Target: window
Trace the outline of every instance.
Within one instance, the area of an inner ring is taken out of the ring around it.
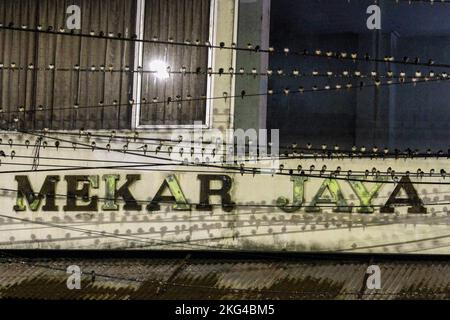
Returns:
[[[164,45],[149,43],[143,43],[141,50],[136,51],[144,69],[158,72],[140,74],[136,85],[140,87],[140,92],[137,92],[137,98],[143,102],[137,108],[136,128],[142,128],[156,126],[182,126],[193,125],[195,121],[205,123],[207,117],[206,100],[185,101],[188,96],[195,98],[206,96],[208,79],[207,72],[209,49],[204,47]],[[142,32],[144,39],[164,39],[180,43],[206,43],[210,37],[210,0],[149,0],[141,2],[145,8],[141,8],[145,13],[144,24]],[[163,102],[169,99],[174,101],[178,98],[184,101],[177,103],[150,103],[157,100]],[[169,67],[171,72],[166,72]],[[185,74],[180,72],[186,70]]]
[[[141,47],[140,42],[27,32],[15,30],[0,30],[0,61],[4,67],[0,72],[0,128],[69,130],[88,129],[121,129],[142,128],[154,125],[189,125],[196,121],[206,121],[206,101],[171,103],[146,104],[154,98],[167,102],[171,98],[191,96],[197,97],[206,95],[207,83],[208,49],[146,43]],[[67,10],[68,5],[78,5],[81,9],[81,30],[74,33],[88,34],[95,32],[103,36],[129,37],[137,33],[136,26],[143,27],[143,39],[157,38],[162,41],[184,42],[188,40],[206,42],[209,38],[209,24],[210,0],[49,0],[1,0],[0,5],[0,22],[7,26],[11,21],[18,28],[25,24],[29,30],[39,27],[59,31],[66,26]],[[181,75],[174,72],[168,74],[168,78],[159,78],[157,74],[145,72],[165,65],[170,66],[172,72],[185,67],[188,71],[201,70],[202,75]],[[129,72],[140,68],[140,89],[136,91],[136,73]],[[143,65],[137,65],[135,57],[140,54]],[[132,98],[137,103],[134,107],[128,104]]]
[[[362,59],[357,61],[302,55],[270,55],[270,69],[283,69],[287,76],[270,78],[270,87],[276,91],[287,87],[296,92],[300,85],[306,89],[304,94],[293,94],[287,97],[275,96],[268,98],[268,128],[281,128],[280,134],[281,144],[296,143],[303,146],[310,142],[316,147],[326,144],[329,148],[337,144],[348,149],[354,146],[370,148],[374,147],[405,150],[409,148],[425,151],[429,148],[434,151],[447,150],[450,133],[450,118],[448,81],[424,80],[431,72],[438,76],[449,69],[438,65],[450,63],[448,52],[450,45],[450,7],[407,1],[378,1],[381,8],[381,30],[369,30],[367,26],[367,8],[375,3],[369,0],[353,1],[342,0],[322,1],[272,0],[271,21],[271,44],[277,48],[289,47],[292,51],[313,53],[317,50],[336,52],[358,53]],[[392,74],[392,81],[397,84],[376,89],[373,84],[378,78],[384,85]],[[410,61],[411,65],[383,62],[385,56],[393,56],[398,61]],[[343,90],[320,90],[310,93],[312,86],[334,88],[341,83]],[[418,71],[422,76],[416,84],[411,83]],[[302,75],[298,77],[291,76],[293,69],[298,69]],[[405,84],[398,84],[403,71],[406,75]],[[345,90],[346,83],[354,85],[352,90]],[[433,59],[436,63],[430,66],[429,59]],[[319,76],[313,76],[313,71],[318,72]],[[415,66],[416,57],[421,58]],[[356,76],[359,71],[363,77]],[[371,59],[365,59],[367,53]],[[333,75],[327,76],[329,70]],[[365,87],[360,88],[361,81]]]

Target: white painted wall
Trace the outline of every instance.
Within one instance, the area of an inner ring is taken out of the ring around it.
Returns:
[[[329,208],[320,213],[308,213],[303,210],[290,214],[273,207],[240,207],[229,214],[217,206],[212,212],[178,212],[163,204],[161,212],[125,212],[121,209],[113,212],[65,212],[61,209],[65,203],[64,197],[58,198],[59,212],[13,212],[17,194],[2,189],[16,189],[15,174],[3,173],[12,170],[30,170],[32,160],[18,157],[32,155],[32,148],[10,148],[5,142],[10,136],[17,144],[31,137],[12,135],[2,135],[4,141],[1,148],[8,156],[13,149],[16,153],[16,158],[2,158],[0,192],[0,248],[54,248],[87,249],[124,248],[142,246],[148,249],[164,248],[209,249],[223,248],[310,251],[341,251],[356,252],[448,254],[450,232],[448,206],[450,195],[450,185],[414,185],[429,211],[426,215],[408,214],[403,206],[394,214],[360,214],[336,213]],[[237,204],[275,205],[278,197],[283,196],[292,199],[293,186],[289,176],[256,175],[235,173],[234,171],[200,167],[190,167],[191,173],[179,173],[181,166],[161,166],[150,172],[148,167],[127,170],[117,169],[27,173],[36,192],[40,188],[46,176],[54,174],[61,175],[56,194],[64,196],[67,192],[64,175],[99,175],[100,187],[90,193],[104,198],[105,188],[101,175],[119,173],[123,183],[126,174],[141,174],[143,178],[130,189],[137,200],[151,201],[165,178],[171,174],[176,175],[186,197],[190,203],[199,203],[200,184],[197,178],[197,171],[219,174],[224,172],[233,178],[232,198]],[[330,171],[340,166],[343,172],[372,170],[373,166],[384,172],[389,167],[399,172],[420,168],[425,172],[435,169],[438,173],[442,167],[450,173],[449,161],[432,159],[412,160],[292,160],[281,162],[287,168],[296,168],[300,163],[305,170],[313,164],[319,171],[325,164]],[[40,170],[47,169],[46,165],[77,165],[94,166],[91,162],[47,160],[43,157],[61,157],[123,161],[122,165],[145,161],[152,162],[157,161],[137,155],[133,156],[118,151],[84,150],[51,150],[47,148],[41,152]],[[308,205],[324,180],[311,178],[306,185],[305,198]],[[359,206],[359,201],[346,181],[340,181],[342,191],[349,204]],[[393,183],[383,187],[373,205],[383,205],[394,188]],[[415,183],[434,181],[448,182],[448,178],[416,178],[413,174],[411,178]],[[27,163],[27,166],[7,165],[6,162]],[[130,143],[129,150],[138,148],[141,144]],[[98,147],[107,142],[96,139]],[[60,147],[71,147],[71,143],[62,143]],[[122,143],[113,143],[113,148],[120,148]],[[219,199],[212,197],[212,203],[219,203]],[[82,143],[89,143],[83,138]],[[149,153],[153,158],[156,153]]]

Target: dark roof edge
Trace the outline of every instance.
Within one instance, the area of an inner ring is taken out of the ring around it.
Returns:
[[[274,251],[225,251],[221,250],[213,251],[169,250],[54,250],[38,250],[0,250],[0,258],[15,257],[35,259],[55,259],[62,258],[85,259],[93,259],[97,260],[104,259],[183,259],[188,256],[193,260],[243,260],[256,261],[260,260],[269,261],[286,261],[291,260],[296,261],[313,260],[349,262],[353,261],[358,262],[365,261],[369,262],[380,261],[391,262],[400,261],[437,261],[450,262],[450,255],[432,255],[410,254],[385,254],[363,253],[333,253],[331,252],[309,253]]]

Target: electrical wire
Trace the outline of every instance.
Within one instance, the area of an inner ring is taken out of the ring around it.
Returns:
[[[408,79],[425,80],[439,76],[446,79],[449,75],[445,72],[438,74],[431,70],[428,75],[423,75],[421,71],[417,70],[414,76],[409,76],[406,72],[400,71],[397,76],[393,71],[387,71],[385,75],[375,71],[366,74],[358,70],[346,70],[339,72],[330,70],[323,72],[315,70],[309,73],[301,72],[296,67],[291,70],[286,70],[279,68],[275,70],[271,69],[260,71],[254,68],[248,73],[245,68],[240,68],[239,71],[234,71],[234,68],[230,67],[228,72],[222,68],[215,70],[208,68],[203,72],[199,66],[196,71],[183,69],[179,71],[174,71],[169,65],[166,72],[170,75],[178,75],[187,76],[191,75],[206,76],[234,76],[238,77],[247,76],[253,77],[286,78],[308,78],[345,79],[397,79],[405,80]],[[144,74],[157,75],[159,71],[142,69],[132,70],[127,67],[123,69],[115,69],[110,66],[106,67],[102,65],[101,66],[81,67],[77,65],[72,68],[59,68],[52,65],[45,67],[40,67],[30,64],[26,67],[13,64],[10,66],[5,66],[0,62],[0,71],[24,72],[67,72],[82,73],[115,74]]]
[[[297,205],[285,205],[281,206],[276,204],[267,204],[263,203],[259,204],[255,203],[246,204],[242,203],[234,203],[232,207],[241,208],[276,208],[280,209],[280,207],[287,209],[298,208],[304,210],[320,208],[330,208],[335,209],[346,208],[350,208],[354,209],[370,207],[375,208],[381,208],[385,205],[356,205],[352,204],[346,205],[335,205],[320,203],[313,206],[309,206],[302,203],[301,208]],[[86,201],[95,199],[101,201],[108,201],[113,200],[117,203],[124,203],[124,201],[117,198],[116,199],[101,197],[96,195],[92,196],[83,197]],[[439,206],[450,205],[450,202],[436,202],[432,203],[425,203],[424,206]],[[143,200],[135,199],[132,201],[141,204],[150,204],[153,200]],[[185,204],[191,207],[204,205],[204,203],[187,202],[182,204]],[[63,199],[74,198],[63,194],[56,194],[52,196]],[[0,188],[0,190],[6,192],[17,193],[18,189]],[[209,203],[210,207],[223,207],[225,204],[213,203]],[[158,201],[158,203],[167,205],[174,204],[176,202],[166,201]],[[410,207],[410,204],[397,204],[396,207]],[[356,199],[343,199],[346,201],[353,201]],[[34,193],[35,197],[39,196],[39,193]]]
[[[429,63],[422,63],[418,61],[405,61],[395,60],[393,56],[388,56],[383,59],[372,58],[367,55],[362,55],[357,53],[335,52],[320,49],[312,50],[295,51],[288,48],[278,49],[271,47],[267,48],[263,48],[249,44],[246,48],[238,47],[234,44],[227,46],[223,41],[218,45],[214,45],[206,41],[204,44],[197,40],[195,43],[187,42],[165,41],[157,39],[139,39],[135,34],[130,38],[123,37],[110,32],[106,36],[104,31],[97,32],[93,31],[88,34],[84,34],[71,29],[68,33],[63,30],[55,31],[51,25],[45,30],[38,26],[36,29],[30,28],[26,25],[19,27],[15,27],[12,21],[7,26],[0,23],[0,29],[21,32],[39,34],[57,35],[81,38],[121,41],[135,43],[146,43],[173,46],[225,50],[229,50],[259,54],[277,54],[286,55],[323,58],[330,59],[336,59],[344,61],[376,62],[392,64],[431,67],[450,68],[450,64],[439,63],[435,63],[432,59],[428,59]]]
[[[296,172],[301,173],[302,171],[316,174],[316,173],[325,178],[332,176],[353,176],[374,177],[378,179],[382,177],[393,177],[393,173],[388,170],[386,171],[381,171],[367,170],[364,171],[352,170],[351,174],[342,170],[312,169],[304,169],[300,167],[296,168],[283,168],[283,171],[290,172]],[[145,162],[140,162],[124,160],[112,160],[98,159],[55,157],[40,157],[40,159],[45,160],[67,161],[74,162],[110,163],[133,165],[141,165],[144,167],[150,165],[172,165],[170,164],[153,163]],[[445,179],[447,173],[426,173],[422,172],[415,174],[411,174],[411,171],[399,172],[395,171],[395,176],[415,176],[418,178],[431,178],[435,177]],[[225,173],[236,174],[236,171],[222,171],[228,168],[224,166],[221,171],[203,170],[191,171],[193,170],[186,171],[180,170],[180,172],[207,173]],[[7,157],[23,159],[34,159],[34,156],[20,156],[15,153],[8,155],[6,153],[2,156]],[[72,165],[66,165],[46,164],[41,166],[51,167],[72,168],[78,168],[78,166]],[[0,166],[2,164],[22,166],[28,166],[28,163],[8,162],[0,162]],[[291,158],[280,158],[283,160],[291,160]],[[33,169],[29,171],[27,170],[24,172],[32,172],[36,171]],[[269,159],[261,159],[264,160],[271,160]],[[128,167],[124,167],[125,170]],[[174,169],[175,172],[178,169]]]
[[[380,150],[375,146],[372,150],[368,150],[364,147],[358,148],[354,146],[351,150],[343,149],[336,145],[333,150],[324,145],[320,148],[315,148],[310,144],[302,147],[295,143],[289,146],[283,145],[278,146],[278,148],[292,153],[292,156],[278,157],[278,159],[298,159],[303,160],[311,155],[315,158],[321,158],[325,157],[331,159],[335,158],[339,159],[352,158],[371,158],[369,159],[379,158],[386,159],[393,158],[397,159],[402,158],[415,158],[419,157],[430,158],[450,158],[450,148],[445,154],[443,151],[435,152],[428,150],[422,153],[418,150],[413,150],[410,148],[405,148],[406,152],[397,149],[393,151],[388,149]],[[151,137],[140,137],[138,131],[132,132],[132,136],[117,135],[115,131],[111,131],[110,135],[93,133],[89,131],[81,130],[77,133],[73,132],[41,130],[33,130],[34,133],[46,135],[60,135],[77,136],[80,138],[106,140],[110,143],[118,140],[136,143],[140,141],[146,142],[150,145],[169,147],[163,143],[172,143],[180,146],[193,145],[208,145],[228,147],[238,145],[234,142],[222,142],[204,141],[184,140],[183,135],[180,135],[178,140]],[[8,131],[7,134],[17,135],[21,135],[24,133],[12,131]],[[9,145],[20,146],[24,146],[20,144],[12,143]],[[261,146],[256,146],[258,151]],[[221,149],[216,148],[216,151]],[[46,146],[51,148],[53,146]]]
[[[294,173],[293,171],[289,172],[281,172],[284,170],[276,170],[274,169],[269,172],[264,172],[264,169],[254,167],[254,168],[215,165],[206,163],[193,163],[189,164],[184,161],[180,161],[154,156],[133,153],[120,151],[121,152],[142,157],[159,160],[168,161],[170,162],[163,165],[179,165],[188,167],[192,167],[192,166],[209,168],[222,169],[234,171],[243,175],[246,173],[253,175],[264,173],[273,175],[290,176],[288,177],[298,176],[322,179],[327,178],[322,175],[312,175],[304,172]],[[135,165],[131,166],[123,166],[91,167],[80,167],[78,170],[87,169],[106,169],[133,168],[145,167],[141,165]],[[364,180],[347,177],[345,178],[337,176],[333,174],[330,178],[338,180],[376,183],[381,182],[377,180]],[[419,181],[414,184],[429,185],[446,185],[450,184],[445,182],[429,182]],[[67,141],[59,138],[51,137],[46,138],[62,142],[67,142]],[[388,183],[397,184],[399,181],[383,181],[383,183]],[[49,169],[46,171],[62,171],[62,169]],[[95,147],[100,150],[105,150],[105,148],[99,147]],[[39,135],[28,132],[26,133],[29,134],[39,136]],[[5,173],[15,173],[15,171],[9,171]],[[72,168],[69,170],[77,170],[77,168]],[[77,144],[84,145],[81,142]]]
[[[414,85],[428,83],[433,83],[450,80],[449,78],[442,79],[438,77],[426,80],[407,81],[395,82],[390,81],[383,83],[375,79],[374,84],[369,84],[359,83],[359,85],[354,85],[349,83],[345,84],[340,84],[333,87],[326,85],[322,88],[313,85],[311,90],[301,87],[296,90],[292,90],[285,88],[277,91],[270,89],[266,92],[256,93],[247,93],[244,89],[240,94],[209,97],[205,96],[201,97],[168,97],[166,101],[155,98],[151,101],[144,99],[141,103],[131,100],[126,104],[115,103],[111,104],[105,104],[101,101],[96,105],[80,106],[76,104],[72,106],[67,106],[55,108],[46,108],[41,106],[34,110],[26,110],[25,108],[17,107],[17,111],[6,111],[0,112],[0,114],[14,114],[16,117],[14,122],[18,123],[21,119],[16,116],[23,114],[50,111],[78,110],[83,109],[110,108],[115,108],[125,106],[131,107],[135,106],[167,104],[168,105],[176,103],[206,101],[237,99],[243,99],[252,97],[271,96],[276,96],[280,95],[289,96],[310,93],[337,92],[345,92],[349,90],[361,90],[367,88],[377,88],[394,86],[399,85]]]
[[[191,240],[171,241],[151,239],[150,244],[144,244],[149,241],[139,237],[134,237],[134,240],[127,239],[131,236],[124,240],[140,242],[145,243],[141,246],[137,247],[138,249],[153,247],[160,247],[162,241],[163,245],[169,245],[172,247],[176,247],[183,244],[196,247],[206,248],[210,250],[233,250],[233,248],[229,249],[221,247],[201,244],[196,242],[223,240],[231,239],[261,236],[274,236],[289,233],[299,233],[321,231],[328,231],[326,230],[302,230],[304,231],[287,232],[285,231],[281,233],[271,233],[255,235],[241,235],[225,236],[218,238],[209,238]],[[253,251],[242,249],[232,252],[235,254],[241,254],[250,253],[255,255],[268,257],[267,253],[261,252],[256,253]],[[124,236],[101,231],[101,237],[109,237],[122,239]],[[450,235],[426,239],[411,241],[416,243],[419,242],[441,239],[450,237]],[[76,228],[77,231],[89,234],[98,233],[97,231],[85,229]],[[72,229],[72,227],[68,227],[52,224],[55,228]],[[50,223],[43,222],[35,222],[39,224],[48,225]],[[19,220],[26,221],[27,219],[14,218]],[[384,245],[379,245],[376,247],[384,247]],[[339,251],[326,251],[329,252],[341,252]],[[160,243],[155,243],[156,241],[160,241]],[[67,240],[74,240],[72,239],[64,239]],[[33,223],[35,221],[28,221]],[[394,245],[393,243],[388,245]],[[124,248],[130,248],[129,246]],[[119,248],[115,250],[121,249]]]
[[[1,217],[28,223],[49,226],[54,228],[74,231],[91,235],[95,234],[99,236],[142,243],[144,244],[138,248],[146,248],[164,246],[178,247],[181,245],[186,245],[203,248],[216,250],[222,248],[201,243],[205,241],[213,241],[234,240],[238,238],[253,238],[265,236],[272,236],[303,233],[318,232],[322,231],[323,232],[329,231],[329,228],[317,230],[316,229],[306,230],[286,231],[278,232],[271,232],[259,234],[234,234],[230,236],[210,237],[201,239],[175,240],[167,240],[146,238],[130,235],[124,235],[113,233],[69,226],[64,226],[57,224],[48,222],[36,221],[5,215],[0,215]],[[362,226],[352,226],[353,229],[360,228],[367,228],[371,226],[375,227],[398,224],[398,222],[393,222],[395,223],[369,224]],[[433,238],[420,240],[412,240],[413,243],[446,238],[450,238],[450,235],[446,235]],[[243,249],[238,249],[238,253],[250,252],[254,251]],[[218,228],[221,229],[234,229],[229,227]],[[337,252],[344,251],[346,250],[336,250],[330,252]],[[66,241],[72,241],[75,239],[63,239]],[[347,229],[350,227],[344,227],[341,229]],[[49,239],[40,241],[41,242],[45,242]],[[383,245],[379,245],[376,247],[383,247]],[[38,240],[32,240],[32,242],[36,242]],[[247,226],[251,228],[256,226]],[[50,240],[53,241],[61,241],[59,240]],[[213,227],[211,230],[215,230]],[[189,232],[187,229],[185,232]]]

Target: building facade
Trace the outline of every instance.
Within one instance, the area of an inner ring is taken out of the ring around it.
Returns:
[[[108,1],[78,0],[69,11],[66,1],[4,1],[0,4],[1,120],[1,180],[0,247],[4,249],[57,249],[250,250],[309,252],[336,252],[449,254],[448,158],[445,153],[398,152],[364,147],[342,149],[337,146],[315,145],[280,145],[276,130],[267,131],[267,96],[273,95],[266,76],[271,52],[269,45],[270,1],[205,0],[187,1]],[[69,30],[69,19],[76,24],[77,6],[81,11],[81,29]]]

